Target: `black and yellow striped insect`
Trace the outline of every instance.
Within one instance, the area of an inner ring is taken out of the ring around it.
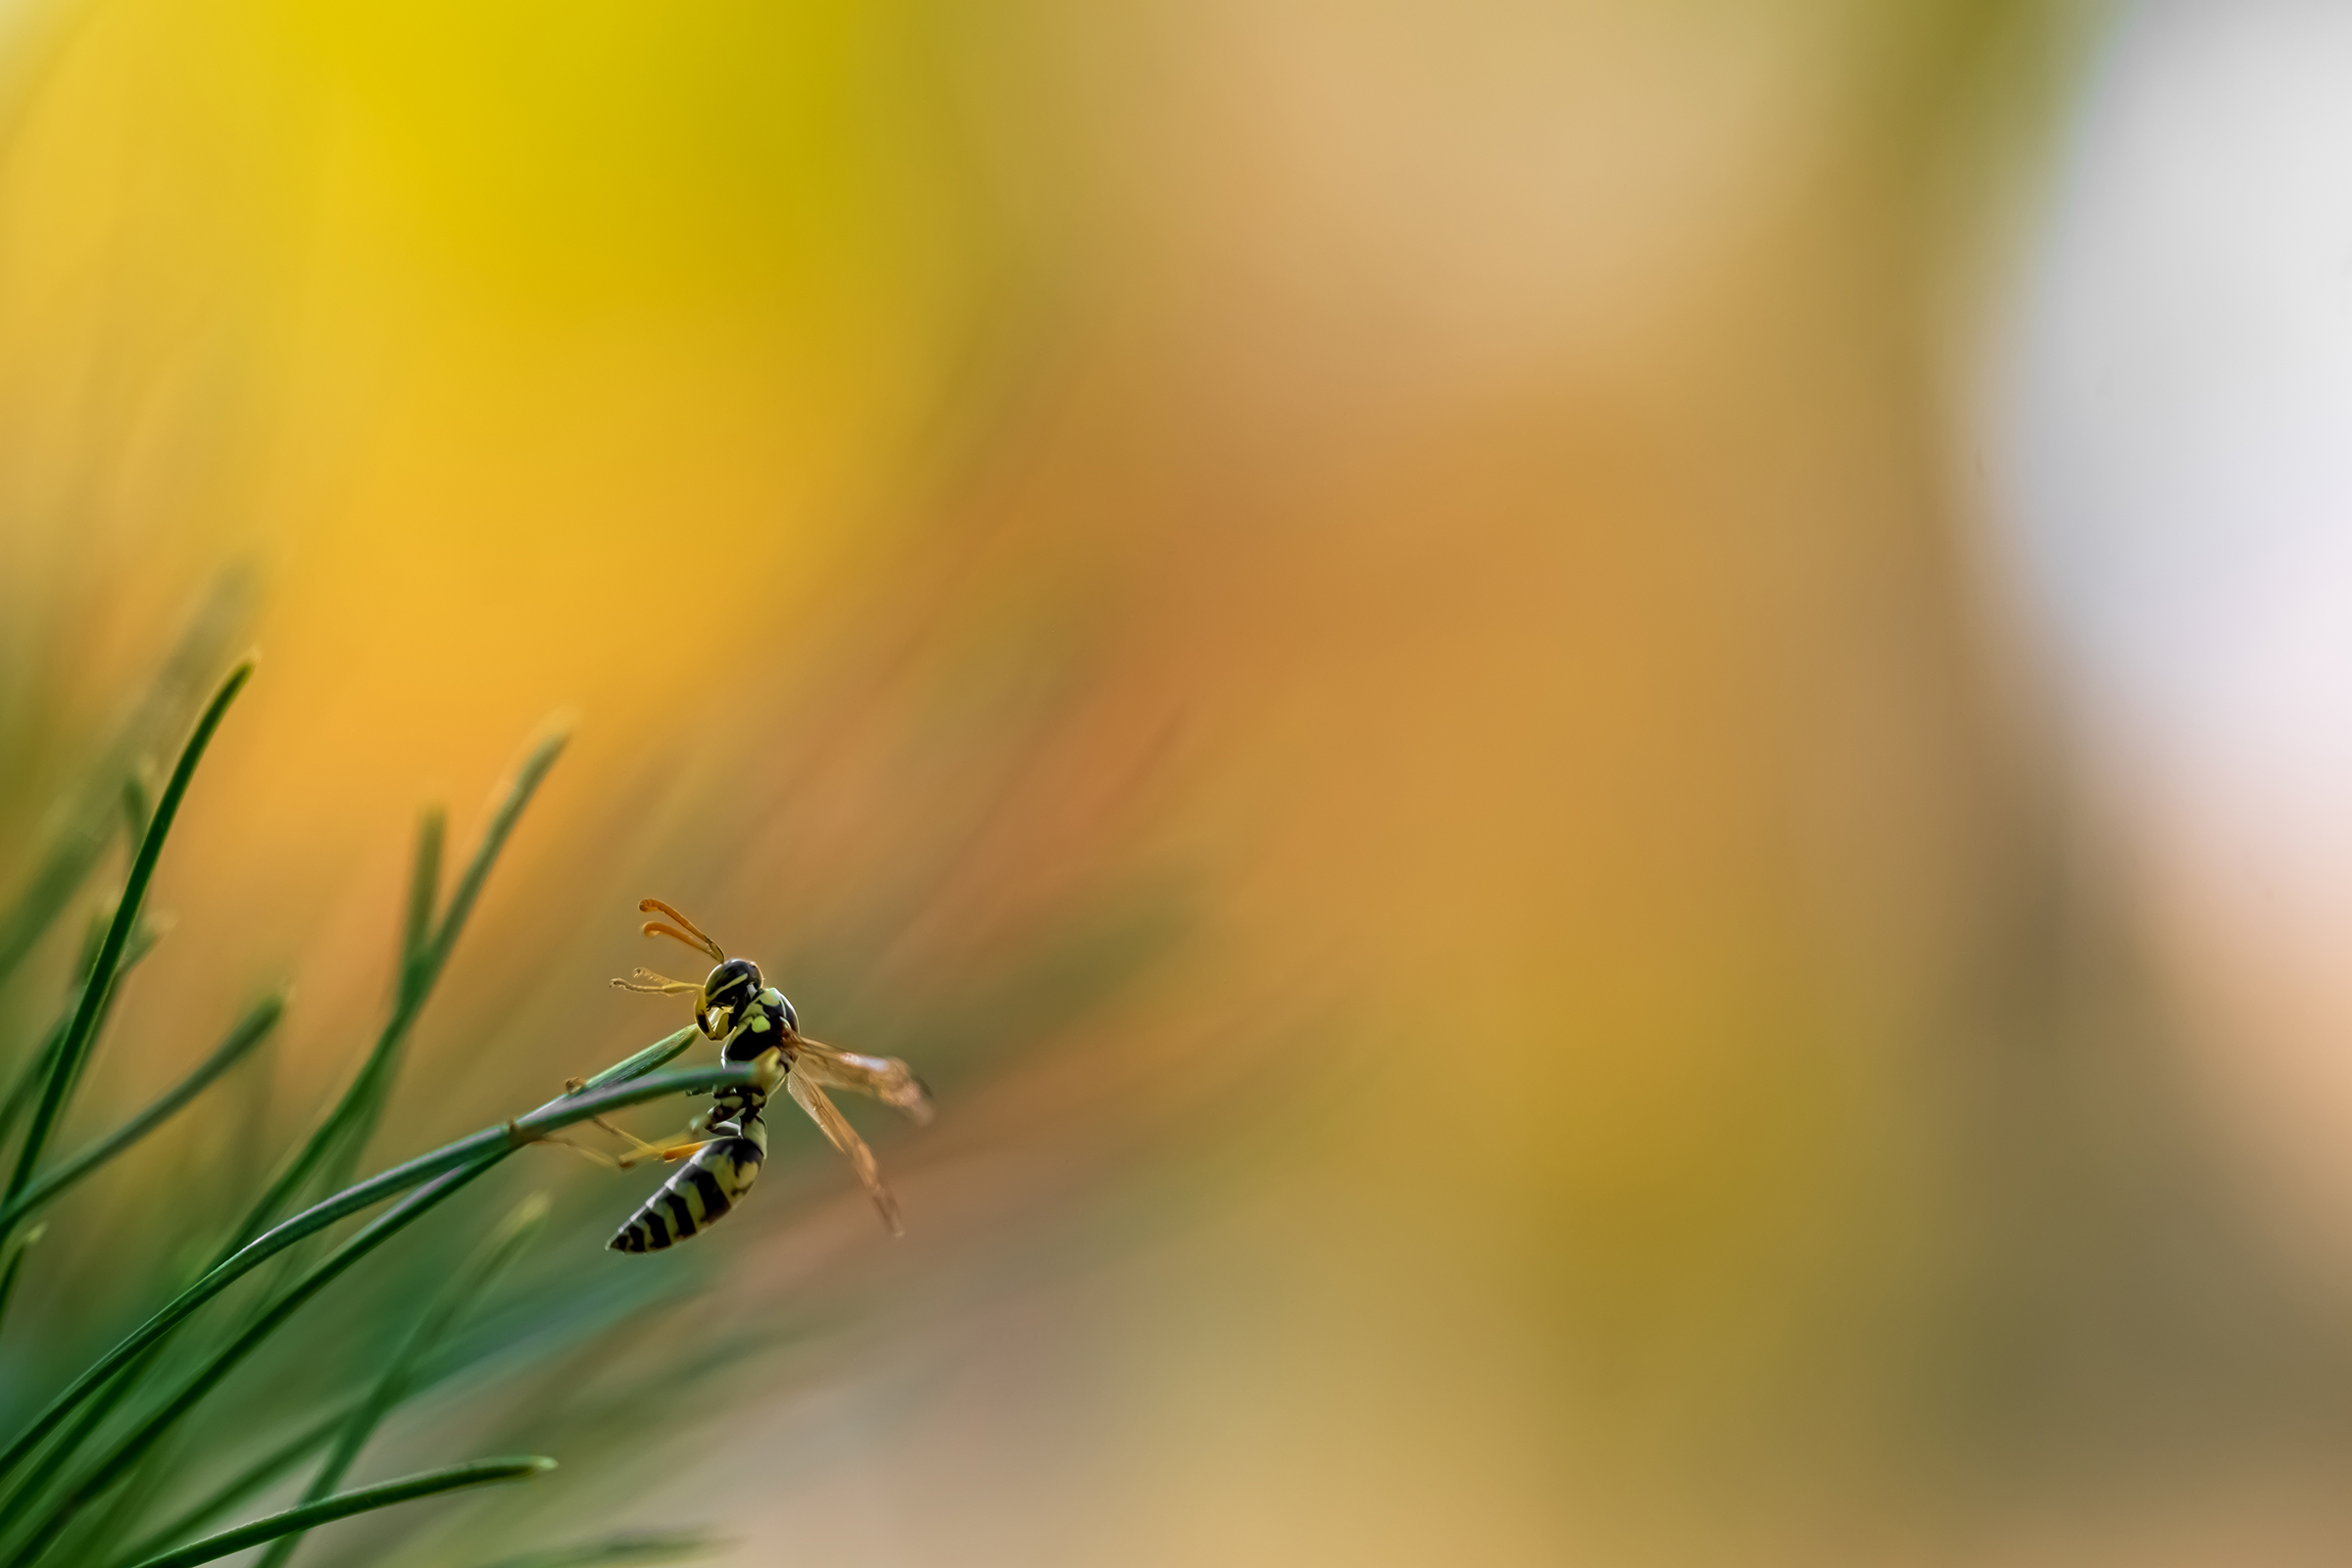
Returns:
[[[640,912],[661,912],[676,924],[649,920],[642,928],[645,935],[669,937],[708,954],[716,965],[700,985],[638,969],[633,980],[612,980],[621,989],[648,993],[696,995],[696,1023],[728,1062],[763,1064],[766,1070],[757,1084],[720,1090],[683,1137],[663,1145],[642,1145],[620,1162],[624,1166],[654,1157],[686,1161],[612,1239],[610,1248],[634,1253],[663,1250],[702,1232],[732,1209],[756,1181],[768,1150],[762,1111],[777,1082],[849,1160],[894,1237],[903,1233],[899,1210],[869,1149],[824,1093],[830,1087],[871,1095],[921,1124],[932,1117],[928,1091],[902,1060],[847,1053],[799,1033],[796,1010],[780,991],[765,985],[757,963],[731,957],[680,912],[652,898],[640,904]]]

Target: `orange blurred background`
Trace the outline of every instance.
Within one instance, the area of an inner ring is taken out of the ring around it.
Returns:
[[[2035,5],[1412,5],[474,4],[63,0],[16,18],[0,207],[0,630],[13,819],[29,821],[224,569],[246,572],[263,669],[208,762],[157,888],[181,924],[126,997],[113,1053],[160,1072],[198,1050],[157,999],[215,1017],[282,973],[299,979],[272,1101],[290,1118],[345,1071],[385,983],[414,809],[446,795],[458,830],[552,710],[578,726],[422,1028],[398,1138],[456,1134],[678,1021],[603,981],[642,961],[633,902],[657,894],[770,968],[817,1036],[912,1058],[941,1094],[936,1128],[874,1133],[911,1232],[893,1248],[830,1166],[782,1189],[808,1221],[740,1246],[723,1311],[832,1300],[844,1326],[735,1416],[723,1489],[694,1445],[649,1449],[647,1494],[724,1522],[744,1563],[2243,1562],[2317,1559],[2352,1534],[2336,1486],[2352,1403],[2342,1299],[2209,1126],[2119,874],[2075,784],[1952,437],[1955,365],[2090,37],[2087,13]]]

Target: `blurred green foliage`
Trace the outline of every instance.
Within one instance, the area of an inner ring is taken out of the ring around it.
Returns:
[[[213,1242],[209,1258],[174,1279],[146,1266],[113,1272],[106,1299],[76,1300],[71,1323],[114,1347],[75,1374],[75,1346],[11,1347],[0,1467],[0,1559],[29,1565],[194,1563],[273,1539],[271,1568],[301,1552],[304,1528],[457,1490],[538,1475],[545,1459],[477,1461],[347,1489],[380,1429],[426,1393],[463,1383],[463,1406],[514,1397],[554,1360],[584,1355],[649,1363],[637,1376],[682,1388],[698,1377],[644,1332],[649,1320],[710,1283],[708,1260],[689,1256],[654,1275],[580,1270],[603,1250],[567,1234],[563,1261],[521,1267],[552,1207],[533,1193],[483,1219],[442,1215],[379,1259],[375,1250],[542,1134],[606,1110],[745,1078],[748,1068],[659,1071],[699,1037],[680,1029],[536,1110],[353,1183],[402,1065],[404,1045],[517,821],[563,748],[553,734],[526,758],[442,903],[440,809],[421,820],[390,1015],[349,1082],[257,1194],[242,1196],[235,1167],[196,1184],[157,1170],[135,1200]],[[188,667],[220,639],[205,619],[68,802],[0,925],[0,966],[18,967],[104,863],[107,836],[118,823],[134,835],[124,880],[54,1023],[14,1033],[3,1069],[15,1083],[0,1110],[9,1173],[0,1218],[0,1312],[14,1292],[43,1288],[41,1236],[107,1220],[73,1201],[81,1179],[123,1154],[257,1054],[286,1008],[283,988],[256,1002],[186,1078],[62,1157],[52,1145],[77,1096],[138,1104],[137,1089],[86,1071],[113,999],[157,931],[141,917],[147,888],[206,751],[253,667],[238,663],[202,710],[151,809],[138,764],[145,741],[192,706]],[[702,1535],[633,1533],[560,1545],[502,1526],[493,1507],[469,1516],[457,1550],[534,1548],[533,1562],[647,1562],[709,1548]],[[402,1507],[335,1544],[375,1557],[400,1548],[433,1510]],[[626,1459],[618,1423],[567,1425],[580,1460]],[[234,1524],[299,1479],[296,1506]],[[582,1531],[600,1523],[578,1492],[566,1513]],[[326,1291],[351,1269],[371,1273],[366,1290]],[[392,1207],[345,1232],[371,1205],[406,1193]],[[50,1312],[16,1335],[60,1321]]]

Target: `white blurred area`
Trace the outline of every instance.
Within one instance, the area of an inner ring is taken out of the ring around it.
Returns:
[[[2095,816],[2112,825],[2135,901],[2192,1021],[2205,1092],[2232,1117],[2244,1148],[2340,1259],[2351,1258],[2352,1163],[2352,5],[2299,0],[2162,0],[2124,12],[2075,109],[2024,272],[1994,396],[1990,463],[1997,508],[2063,689],[2066,721],[2082,742]]]

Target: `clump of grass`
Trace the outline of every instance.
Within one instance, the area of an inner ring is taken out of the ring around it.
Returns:
[[[0,1561],[23,1568],[178,1568],[267,1544],[266,1568],[283,1568],[312,1529],[445,1494],[528,1481],[556,1464],[545,1454],[465,1459],[393,1481],[348,1485],[381,1426],[421,1392],[503,1354],[509,1377],[530,1364],[530,1348],[458,1335],[488,1303],[546,1218],[544,1200],[528,1198],[443,1271],[438,1291],[379,1290],[338,1325],[343,1339],[386,1347],[376,1359],[352,1358],[340,1379],[302,1385],[287,1432],[219,1421],[217,1393],[259,1351],[283,1343],[324,1290],[522,1149],[564,1128],[635,1103],[755,1081],[760,1067],[669,1067],[697,1036],[685,1028],[612,1065],[562,1096],[355,1181],[399,1075],[407,1043],[511,834],[564,747],[556,734],[528,754],[444,901],[440,890],[446,820],[435,808],[418,828],[390,1013],[355,1073],[248,1205],[222,1225],[220,1246],[95,1358],[0,1421]],[[14,1294],[41,1274],[43,1220],[100,1169],[136,1147],[257,1054],[289,1005],[282,987],[254,1001],[190,1073],[106,1132],[62,1155],[53,1148],[82,1086],[113,1002],[160,928],[144,911],[149,887],[210,746],[254,668],[237,663],[199,711],[159,792],[126,767],[117,794],[131,853],[121,892],[82,956],[61,1015],[0,1071],[0,1334]],[[0,980],[30,953],[100,860],[79,830],[38,862],[24,897],[0,919]],[[508,1561],[509,1568],[661,1561],[710,1548],[704,1536],[637,1533],[552,1546]],[[611,1295],[571,1305],[564,1322],[574,1339],[614,1326],[638,1302]],[[294,1505],[239,1522],[236,1516],[300,1476]]]

